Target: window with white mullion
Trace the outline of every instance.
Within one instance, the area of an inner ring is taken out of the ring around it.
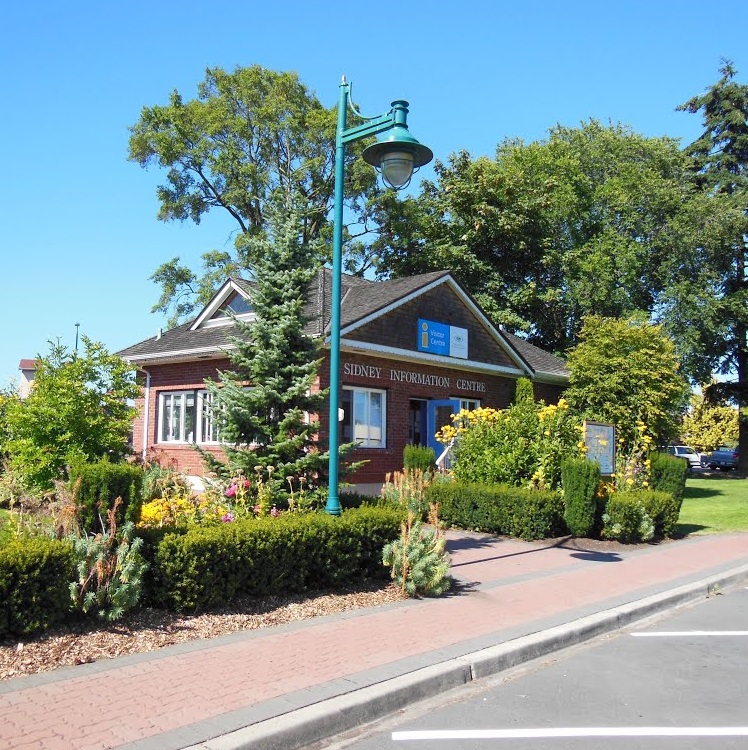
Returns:
[[[343,438],[345,442],[357,442],[361,447],[386,448],[386,392],[381,390],[353,387],[344,387],[342,397],[342,405],[344,413],[343,424]]]
[[[198,391],[198,412],[200,415],[198,435],[198,442],[203,443],[219,443],[219,435],[216,421],[213,417],[214,398],[214,394],[207,391]]]

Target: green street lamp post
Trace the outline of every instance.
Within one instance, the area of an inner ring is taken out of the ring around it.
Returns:
[[[363,124],[347,129],[347,113],[350,102],[351,85],[343,77],[340,87],[336,136],[332,282],[330,340],[329,450],[329,472],[328,497],[325,509],[328,514],[340,516],[341,508],[339,498],[339,447],[340,333],[344,176],[345,144],[379,134],[378,142],[367,147],[363,153],[364,160],[379,170],[386,185],[399,190],[409,184],[413,172],[434,158],[431,149],[419,143],[407,130],[408,101],[395,100],[387,113],[366,120]]]

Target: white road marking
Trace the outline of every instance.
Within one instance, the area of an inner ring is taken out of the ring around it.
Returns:
[[[466,730],[439,730],[401,731],[392,733],[392,741],[435,740],[517,739],[594,737],[675,737],[748,736],[748,727],[575,727],[573,728],[546,728]]]
[[[710,631],[694,630],[692,631],[673,631],[651,632],[635,632],[630,634],[635,637],[669,637],[710,636],[722,637],[725,636],[748,636],[748,631]]]

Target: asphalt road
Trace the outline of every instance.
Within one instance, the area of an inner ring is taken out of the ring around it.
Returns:
[[[620,749],[653,750],[746,750],[748,746],[748,586],[717,594],[697,605],[675,611],[503,675],[442,696],[347,737],[314,746],[331,750],[576,750]]]

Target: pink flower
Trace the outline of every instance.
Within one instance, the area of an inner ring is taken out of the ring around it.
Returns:
[[[237,488],[235,484],[232,484],[226,489],[225,494],[226,497],[235,497],[236,495]]]
[[[228,512],[222,516],[222,522],[226,523],[234,521],[234,514],[230,512]]]
[[[280,513],[276,507],[274,505],[270,511],[270,515],[273,517],[277,517],[281,514]]]
[[[245,480],[244,483],[244,487],[245,489],[249,489],[251,485],[251,484],[250,480]]]
[[[259,514],[261,510],[261,508],[259,504],[258,504],[254,506],[253,511],[255,514]]]

